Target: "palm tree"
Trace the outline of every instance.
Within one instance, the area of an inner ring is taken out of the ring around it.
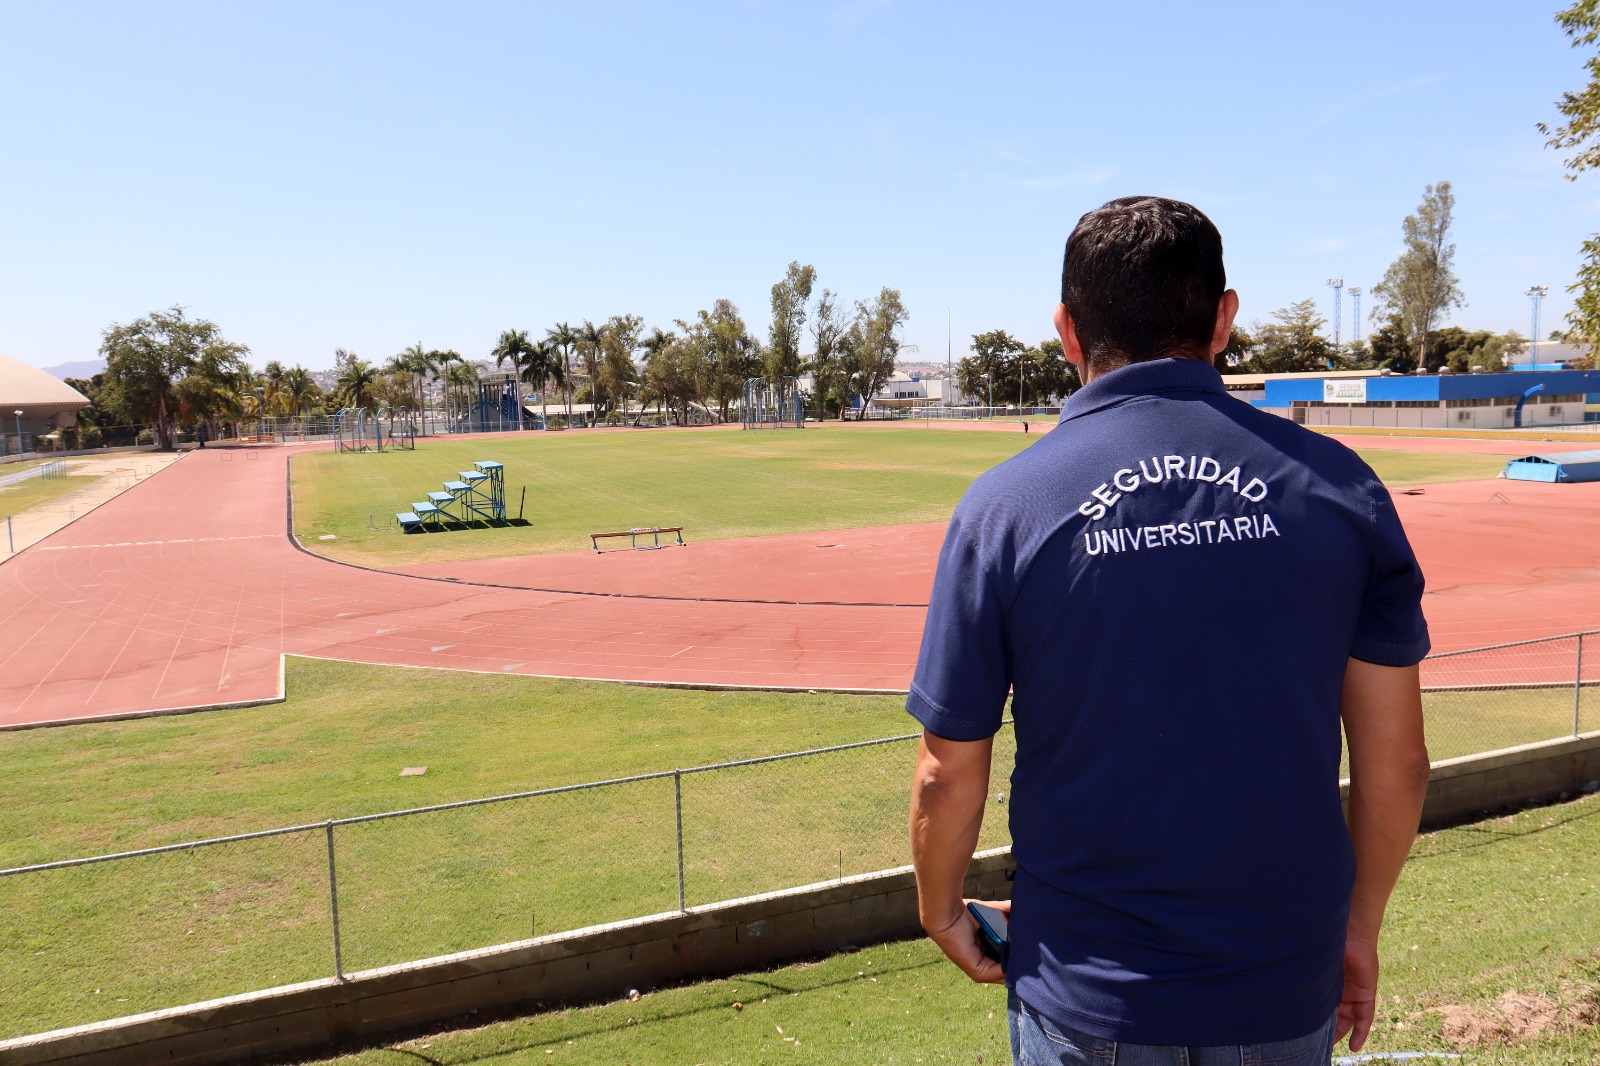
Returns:
[[[438,352],[442,359],[445,398],[447,405],[452,405],[457,412],[469,407],[477,390],[479,381],[476,369],[455,351]]]
[[[299,417],[309,406],[315,403],[321,392],[310,374],[304,367],[297,365],[284,373],[281,386],[281,393],[291,416]]]
[[[568,324],[563,322],[546,331],[547,340],[558,347],[561,351],[563,371],[563,383],[566,405],[566,419],[570,426],[572,416],[571,405],[571,366],[570,359],[571,353],[577,342],[577,335]]]
[[[601,351],[604,338],[604,327],[585,320],[582,327],[576,331],[576,337],[579,348],[579,354],[590,381],[591,419],[597,424],[598,420]]]
[[[335,387],[340,402],[347,407],[365,407],[370,409],[374,407],[373,389],[380,373],[378,369],[366,361],[352,354],[343,366]]]
[[[565,385],[565,374],[561,355],[556,344],[546,341],[534,344],[522,371],[524,380],[539,390],[541,403],[542,429],[548,429],[547,386],[552,382],[558,385]]]
[[[450,373],[453,364],[464,364],[465,360],[460,354],[450,349],[444,350],[431,350],[426,353],[427,363],[425,370],[430,379],[436,382],[443,380],[441,387],[441,404],[447,425],[454,416],[451,393],[449,387]]]
[[[262,375],[266,403],[269,408],[281,406],[278,400],[286,371],[279,360],[272,360],[267,363],[263,370]]]
[[[514,383],[522,381],[525,362],[534,356],[536,348],[529,338],[528,330],[505,330],[500,336],[498,343],[489,353],[495,357],[497,366],[503,365],[508,359],[511,363]],[[516,397],[518,429],[523,428],[524,416],[519,392]]]
[[[391,358],[384,368],[391,373],[406,373],[412,375],[412,398],[419,413],[425,410],[426,404],[422,393],[423,383],[432,365],[431,353],[423,347],[419,341]]]

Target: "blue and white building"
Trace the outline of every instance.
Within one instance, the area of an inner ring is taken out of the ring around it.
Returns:
[[[1584,424],[1587,404],[1600,403],[1600,371],[1554,369],[1495,373],[1449,373],[1400,375],[1379,371],[1355,371],[1282,375],[1230,375],[1224,379],[1233,392],[1254,405],[1311,426],[1334,426],[1457,429],[1495,429]]]

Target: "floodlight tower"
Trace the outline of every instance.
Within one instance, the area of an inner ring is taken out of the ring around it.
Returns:
[[[1530,370],[1537,366],[1537,350],[1539,342],[1539,321],[1541,300],[1549,293],[1548,285],[1534,285],[1525,290],[1525,295],[1530,296],[1532,307],[1532,326],[1529,350]]]
[[[1335,294],[1333,321],[1333,343],[1336,348],[1340,340],[1340,332],[1343,280],[1342,278],[1333,278],[1327,280],[1326,284],[1334,290]]]
[[[1352,300],[1353,340],[1359,342],[1361,321],[1360,316],[1360,299],[1363,289],[1358,286],[1352,286],[1347,290]]]

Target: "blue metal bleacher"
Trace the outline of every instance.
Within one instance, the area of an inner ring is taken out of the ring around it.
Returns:
[[[475,461],[473,470],[459,472],[459,480],[443,482],[443,491],[429,491],[426,502],[413,502],[410,511],[396,513],[396,519],[403,532],[467,528],[479,522],[502,523],[506,521],[506,508],[504,494],[504,465],[496,461]]]

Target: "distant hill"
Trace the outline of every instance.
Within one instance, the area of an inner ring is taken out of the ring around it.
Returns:
[[[42,368],[44,372],[63,380],[69,378],[89,379],[105,369],[105,363],[101,360],[82,360],[67,362],[53,366]]]

